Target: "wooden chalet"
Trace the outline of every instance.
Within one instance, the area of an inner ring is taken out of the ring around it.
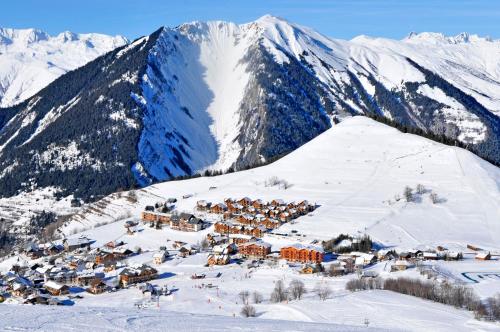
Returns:
[[[252,202],[252,206],[256,209],[261,209],[265,207],[266,205],[261,199],[257,199]]]
[[[305,264],[300,271],[301,274],[312,274],[321,272],[322,270],[321,264]]]
[[[100,279],[95,279],[91,281],[89,287],[85,290],[88,292],[94,294],[100,294],[105,292],[107,288],[106,284]]]
[[[69,293],[69,287],[66,285],[57,283],[57,282],[48,280],[50,281],[45,282],[44,287],[51,295],[56,296],[64,295]]]
[[[218,265],[226,265],[229,263],[230,259],[229,260],[229,255],[225,254],[220,255],[218,254],[210,254],[208,257],[207,262],[209,266]]]
[[[77,249],[84,248],[89,249],[91,244],[95,241],[89,239],[85,237],[81,237],[77,238],[63,239],[63,244],[66,251],[73,251]]]
[[[86,286],[90,284],[93,280],[98,279],[102,279],[105,277],[104,273],[100,272],[96,272],[89,270],[86,271],[78,272],[75,279],[75,283],[81,286]]]
[[[236,202],[244,207],[247,207],[252,205],[253,201],[249,198],[247,197],[245,197],[241,199]]]
[[[94,261],[97,265],[106,264],[110,264],[114,263],[117,259],[117,257],[112,253],[102,251],[96,254]]]
[[[211,204],[211,203],[204,200],[198,200],[196,204],[196,208],[200,211],[205,211],[210,210]]]
[[[157,270],[151,267],[146,265],[141,266],[136,268],[126,268],[119,273],[119,282],[122,287],[126,287],[130,284],[133,284],[150,280],[157,278],[158,274]]]
[[[196,232],[202,230],[204,227],[204,222],[200,219],[191,214],[186,213],[182,213],[179,215],[175,215],[171,217],[170,223],[170,227],[175,230],[183,231],[188,232]]]
[[[154,222],[152,223],[158,222],[163,224],[167,224],[170,222],[172,215],[168,213],[165,213],[153,211],[143,211],[141,214],[141,220],[144,222]]]
[[[281,199],[275,199],[271,201],[270,205],[276,207],[285,205],[285,202]]]
[[[481,253],[477,253],[475,257],[476,260],[483,260],[481,261],[491,260],[491,253],[489,252],[479,252]]]
[[[257,240],[258,239],[250,235],[242,234],[230,234],[229,237],[229,242],[234,244],[239,245],[245,243],[246,243]]]
[[[211,205],[210,212],[212,213],[219,214],[223,214],[226,210],[227,212],[228,207],[226,204],[222,203],[219,203],[212,206]]]
[[[406,260],[397,260],[391,267],[391,271],[403,271],[411,267],[413,267],[413,264],[410,262]]]
[[[163,264],[168,256],[167,252],[165,251],[161,251],[156,253],[153,255],[153,263],[157,265]]]

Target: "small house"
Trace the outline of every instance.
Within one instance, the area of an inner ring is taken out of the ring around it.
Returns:
[[[82,236],[78,238],[63,239],[63,244],[66,251],[73,251],[77,249],[84,248],[89,249],[91,244],[94,242],[86,237]]]
[[[95,279],[91,281],[89,287],[87,288],[87,292],[94,294],[100,294],[105,292],[107,288],[107,285],[100,279]]]
[[[226,204],[222,203],[219,203],[212,206],[211,205],[210,212],[212,213],[219,214],[223,214],[228,208]]]
[[[166,251],[162,251],[155,253],[153,256],[153,262],[154,264],[159,265],[163,263],[166,259],[168,255]]]
[[[391,266],[392,271],[402,271],[407,269],[413,266],[413,264],[406,260],[398,260]]]
[[[312,274],[321,272],[322,268],[321,269],[321,264],[317,264],[313,265],[314,264],[305,264],[300,271],[301,274]]]
[[[47,281],[44,285],[44,287],[51,295],[56,296],[64,295],[69,293],[69,287],[66,285],[55,282],[50,280],[51,281]]]
[[[218,265],[225,265],[229,263],[229,255],[225,254],[221,255],[215,254],[210,254],[208,257],[207,262],[209,266]]]
[[[204,200],[198,200],[196,204],[198,210],[201,211],[206,211],[210,209],[211,205],[211,203]]]
[[[491,260],[491,256],[490,252],[479,252],[481,253],[477,253],[475,257],[476,260],[481,260],[483,261],[487,260]]]
[[[439,258],[438,254],[434,252],[424,252],[423,255],[424,260],[438,260]]]
[[[237,203],[243,206],[243,207],[247,207],[252,205],[252,201],[251,199],[247,197],[243,197],[243,198],[237,201]]]

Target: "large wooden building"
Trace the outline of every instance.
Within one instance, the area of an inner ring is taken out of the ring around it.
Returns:
[[[281,248],[280,253],[280,257],[285,260],[294,262],[311,263],[319,263],[323,261],[323,255],[324,253],[322,248],[313,246],[309,246],[300,244],[294,244],[294,245],[286,247]]]
[[[258,241],[254,242],[251,242],[243,243],[238,246],[238,250],[241,255],[245,257],[251,258],[264,259],[270,254],[271,250],[271,246],[269,243]]]
[[[191,214],[186,213],[182,213],[179,215],[175,215],[171,217],[170,223],[170,227],[175,230],[178,230],[188,232],[196,232],[202,230],[204,227],[204,222],[200,219]]]
[[[167,224],[170,222],[172,215],[167,213],[163,213],[154,211],[143,211],[141,214],[141,218],[143,222],[157,222],[165,224]]]
[[[125,287],[131,284],[142,282],[150,280],[157,278],[158,274],[157,270],[147,265],[143,265],[137,268],[126,268],[120,272],[119,276],[120,280],[120,286]]]

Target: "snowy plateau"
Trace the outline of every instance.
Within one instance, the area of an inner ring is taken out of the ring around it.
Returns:
[[[37,30],[0,29],[0,163],[0,243],[15,244],[0,261],[0,330],[11,331],[201,331],[499,331],[500,323],[491,319],[493,307],[500,307],[500,191],[500,168],[477,155],[500,162],[500,41],[467,34],[450,37],[435,33],[412,33],[402,41],[360,36],[349,41],[334,39],[277,17],[266,16],[241,26],[230,22],[193,22],[159,30],[132,42],[120,37],[66,32],[54,37]],[[356,280],[376,284],[406,278],[432,284],[439,296],[459,286],[473,293],[476,307],[446,304],[382,288],[348,289]],[[252,235],[217,232],[216,226],[228,221],[243,231],[241,218],[270,219],[275,210],[278,227],[253,227]],[[321,272],[316,265],[283,259],[285,247],[322,251]],[[237,238],[263,243],[271,254],[253,259],[242,255],[240,246],[227,244]],[[393,120],[393,125],[445,136],[463,146],[446,145],[378,122],[368,116]],[[234,214],[220,214],[217,209],[229,212],[228,198],[240,200]],[[291,296],[276,301],[276,289],[282,282]],[[292,298],[293,284],[301,283],[307,291],[299,298]],[[368,236],[371,248],[359,249]],[[152,270],[152,276],[130,281]],[[310,209],[300,214],[301,201]],[[204,208],[209,201],[214,210]]]

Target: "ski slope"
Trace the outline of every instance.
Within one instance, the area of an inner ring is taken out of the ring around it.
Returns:
[[[285,224],[278,230],[283,233],[296,230],[305,236],[304,241],[328,239],[341,233],[367,233],[384,247],[410,248],[441,245],[462,250],[469,243],[485,248],[500,248],[500,239],[495,235],[500,233],[500,170],[465,150],[445,145],[414,135],[401,133],[397,130],[364,117],[355,117],[347,119],[283,158],[269,165],[246,171],[215,177],[206,177],[156,184],[136,191],[138,203],[131,203],[126,193],[114,194],[95,204],[90,205],[75,215],[63,230],[67,234],[78,229],[91,229],[96,223],[111,222],[128,217],[138,217],[144,206],[173,197],[178,198],[177,208],[181,211],[193,211],[197,200],[220,202],[227,197],[241,198],[245,196],[267,200],[280,198],[290,202],[306,199],[319,205],[312,215],[299,218],[296,223]],[[415,196],[415,202],[396,201],[395,196],[403,197],[404,186],[415,188],[420,183],[426,188],[426,193]],[[265,181],[274,176],[287,181],[292,186],[287,189],[266,186]],[[430,199],[430,192],[438,194],[440,202],[434,205]],[[124,232],[120,224],[117,232]],[[182,200],[183,195],[193,196]],[[193,241],[203,238],[201,234]]]
[[[348,325],[302,322],[289,322],[274,320],[249,319],[207,315],[197,315],[175,312],[151,310],[146,311],[118,308],[87,308],[83,307],[71,308],[32,306],[4,306],[0,309],[2,329],[8,331],[87,331],[93,329],[97,331],[175,331],[179,332],[198,331],[214,332],[225,331],[234,331],[236,326],[238,331],[295,331],[299,332],[342,331],[364,331],[365,327]],[[376,331],[396,331],[399,329],[372,329]]]

